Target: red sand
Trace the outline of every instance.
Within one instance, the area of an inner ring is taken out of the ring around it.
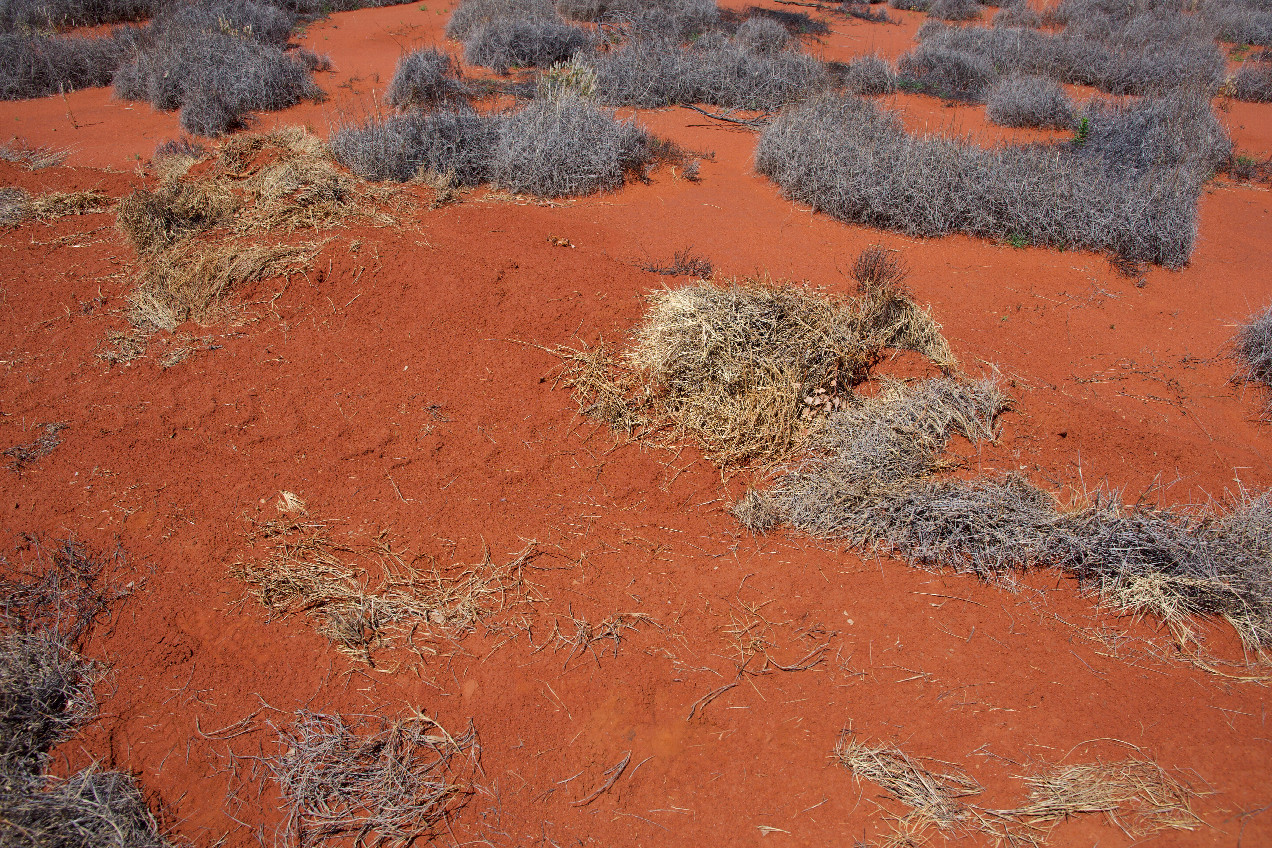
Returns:
[[[1018,402],[997,444],[972,457],[975,470],[1022,470],[1049,489],[1107,484],[1176,504],[1272,483],[1272,430],[1257,421],[1260,395],[1232,384],[1225,350],[1236,323],[1272,300],[1272,194],[1219,181],[1202,201],[1199,248],[1187,270],[1148,270],[1139,288],[1097,255],[1007,247],[961,237],[922,241],[841,224],[788,202],[750,167],[755,136],[678,108],[639,115],[652,130],[715,156],[695,184],[661,173],[652,184],[555,206],[496,203],[475,192],[456,205],[412,213],[400,228],[343,230],[308,276],[258,285],[248,324],[187,329],[217,346],[165,371],[153,356],[123,368],[98,361],[107,329],[121,329],[131,253],[105,213],[0,233],[6,260],[0,288],[2,446],[31,441],[40,422],[67,422],[63,445],[24,475],[0,474],[8,549],[31,532],[128,552],[115,578],[138,585],[87,649],[115,667],[98,723],[64,750],[71,765],[93,757],[137,773],[179,835],[198,844],[256,845],[251,827],[278,822],[273,789],[228,804],[226,751],[275,753],[265,720],[283,726],[296,708],[396,716],[417,707],[457,730],[473,720],[482,740],[483,789],[454,824],[454,841],[514,845],[844,844],[887,831],[883,811],[902,809],[829,759],[841,728],[964,766],[986,785],[985,805],[1008,808],[1023,799],[1017,775],[1034,763],[1149,756],[1202,791],[1200,831],[1158,834],[1152,845],[1257,845],[1272,842],[1268,689],[1206,673],[1182,661],[1156,624],[1103,614],[1067,580],[1035,574],[1014,594],[967,577],[923,572],[784,533],[753,539],[723,509],[738,490],[701,461],[624,446],[574,413],[546,348],[601,334],[618,341],[641,316],[641,294],[667,282],[638,268],[691,246],[725,275],[768,273],[849,292],[847,272],[860,249],[878,242],[902,251],[916,299],[929,304],[970,370],[998,368]],[[531,575],[544,602],[500,616],[505,631],[473,635],[430,662],[401,651],[371,670],[341,657],[301,619],[270,620],[227,569],[247,552],[248,517],[270,515],[279,489],[294,491],[342,534],[389,533],[418,552],[474,563],[487,544],[499,560],[535,538],[547,552]],[[0,178],[31,189],[96,187],[118,197],[145,180],[129,170],[176,129],[175,118],[95,92],[0,106],[0,117],[32,144],[74,144],[73,167],[30,173],[0,164]],[[405,47],[439,42],[448,7],[432,3],[333,16],[311,27],[304,42],[333,56],[332,102],[261,118],[262,127],[307,122],[322,132],[340,110],[367,109]],[[787,665],[825,644],[824,661],[810,670],[751,677],[687,721],[692,704],[735,677],[727,631],[759,604],[777,662]],[[624,611],[652,617],[613,657],[540,650],[557,616],[599,619]],[[922,16],[905,14],[897,28],[835,20],[825,55],[903,51]],[[999,139],[976,109],[899,96],[909,121]],[[1268,153],[1272,107],[1233,103],[1224,115],[1242,148]],[[1059,825],[1050,844],[1120,846],[1135,842],[1094,815]],[[583,800],[628,751],[632,764],[607,794],[582,807]],[[1204,627],[1210,653],[1240,658],[1230,631]],[[255,731],[223,742],[212,732],[256,713]]]

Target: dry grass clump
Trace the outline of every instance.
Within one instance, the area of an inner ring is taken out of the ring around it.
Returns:
[[[0,161],[12,163],[33,171],[62,164],[69,155],[70,150],[45,147],[33,147],[21,141],[0,144]]]
[[[110,198],[101,192],[93,191],[55,192],[34,196],[18,187],[0,187],[0,226],[16,226],[28,220],[50,220],[72,215],[78,215],[101,211],[111,203]]]
[[[897,89],[897,75],[889,63],[879,55],[868,55],[855,58],[846,64],[838,75],[837,80],[845,92],[861,96],[889,94]]]
[[[1057,82],[1049,79],[1029,76],[1003,78],[989,90],[987,97],[986,117],[996,124],[1014,127],[1044,127],[1068,130],[1074,122],[1074,104]]]
[[[1162,830],[1193,830],[1203,823],[1190,806],[1197,793],[1150,760],[1131,758],[1112,763],[1057,764],[1022,778],[1028,789],[1027,804],[1013,809],[993,810],[962,800],[983,793],[983,787],[957,765],[927,760],[920,762],[892,744],[865,744],[845,729],[832,752],[838,763],[852,771],[858,781],[864,778],[876,784],[912,810],[899,821],[901,831],[912,841],[893,844],[927,844],[924,833],[930,826],[961,835],[976,833],[987,835],[998,844],[1038,846],[1046,843],[1049,833],[1047,826],[1077,815],[1104,814],[1110,823],[1131,836],[1143,837]]]
[[[224,317],[226,301],[241,285],[304,270],[323,246],[318,242],[287,243],[284,237],[298,230],[319,230],[334,227],[353,217],[382,225],[392,220],[379,209],[386,195],[364,185],[338,166],[322,141],[295,127],[263,135],[238,135],[222,145],[214,159],[193,178],[188,175],[197,158],[179,151],[160,159],[159,169],[166,175],[155,190],[140,190],[119,202],[116,222],[140,255],[136,288],[130,297],[132,322],[140,328],[172,330],[187,319],[206,324]]]
[[[572,387],[581,412],[600,418],[620,432],[646,441],[667,444],[689,437],[720,467],[733,470],[751,462],[767,463],[789,458],[806,446],[810,431],[819,428],[829,413],[852,400],[852,390],[866,380],[886,348],[914,349],[948,369],[955,361],[931,317],[894,284],[866,275],[878,272],[867,263],[861,266],[862,296],[844,301],[813,289],[758,280],[707,282],[651,294],[647,316],[633,335],[632,348],[620,356],[604,345],[559,351],[566,360],[565,379]],[[886,254],[873,252],[881,266],[889,267]]]
[[[434,107],[466,100],[469,91],[460,78],[457,64],[452,57],[438,49],[431,48],[412,51],[398,60],[393,77],[385,95],[385,102],[394,107],[403,108],[411,106]]]
[[[454,638],[470,632],[478,623],[513,602],[527,597],[522,571],[534,554],[533,541],[504,565],[496,565],[488,555],[479,564],[442,569],[430,558],[409,555],[393,548],[390,540],[382,536],[370,544],[343,544],[332,539],[328,523],[309,518],[301,501],[285,491],[278,505],[280,516],[254,529],[251,541],[266,548],[260,557],[235,564],[233,574],[250,585],[260,603],[279,616],[304,613],[341,652],[373,665],[372,651],[391,645],[390,631],[420,629]]]
[[[456,738],[435,721],[419,713],[397,721],[367,717],[358,721],[301,710],[293,727],[279,731],[280,754],[265,759],[279,785],[288,816],[286,828],[295,845],[304,848],[352,839],[356,845],[408,846],[421,839],[429,842],[474,793],[472,778],[479,766],[480,748],[473,726]]]
[[[958,799],[980,794],[984,787],[953,764],[940,764],[941,771],[933,771],[894,746],[886,744],[870,745],[861,742],[851,733],[844,731],[835,747],[834,755],[839,764],[851,770],[856,778],[870,780],[913,809],[915,815],[942,827],[952,827],[969,819],[967,806]]]
[[[1131,835],[1143,837],[1166,829],[1193,830],[1203,822],[1191,809],[1191,800],[1197,795],[1192,789],[1174,778],[1153,762],[1131,758],[1119,762],[1064,765],[1057,765],[1024,779],[1029,788],[1028,804],[1001,814],[1023,820],[1033,825],[1057,822],[1076,815],[1104,814],[1110,823]]]

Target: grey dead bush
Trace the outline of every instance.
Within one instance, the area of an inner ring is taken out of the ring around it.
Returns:
[[[682,43],[686,43],[704,34],[721,29],[723,25],[722,12],[713,0],[613,0],[599,21],[615,26],[628,37],[643,39],[664,39]]]
[[[464,0],[456,8],[447,22],[445,33],[447,37],[459,41],[465,41],[481,26],[499,20],[512,20],[526,22],[550,22],[559,21],[550,0]]]
[[[568,60],[576,54],[590,49],[593,44],[593,35],[585,29],[554,20],[521,20],[502,18],[478,25],[464,40],[464,58],[470,64],[488,67],[500,73],[506,73],[513,67],[542,67]]]
[[[1236,99],[1248,102],[1264,103],[1272,102],[1272,61],[1246,61],[1232,79],[1232,94]]]
[[[218,135],[240,126],[249,112],[272,111],[289,107],[305,99],[321,100],[324,95],[313,82],[304,59],[277,46],[248,37],[209,31],[163,29],[144,39],[134,58],[120,67],[114,78],[115,94],[122,99],[149,101],[155,108],[166,111],[186,107],[181,118],[185,131],[211,136]]]
[[[0,33],[0,100],[15,100],[39,97],[82,89],[109,85],[119,65],[131,55],[138,42],[138,30],[133,27],[122,27],[105,36],[73,36],[30,33]]]
[[[894,92],[897,86],[897,75],[889,63],[878,55],[869,55],[852,59],[846,66],[840,77],[839,82],[845,92],[862,96],[888,94]]]
[[[792,42],[791,35],[783,25],[774,20],[764,17],[749,17],[740,24],[734,36],[735,43],[744,48],[757,53],[766,54],[776,53],[786,49]]]
[[[915,49],[903,55],[897,65],[901,87],[952,100],[982,102],[997,76],[994,66],[986,57],[973,53],[948,49],[925,42]]]
[[[746,13],[748,19],[765,19],[775,21],[784,27],[790,35],[798,37],[808,35],[818,36],[830,34],[830,27],[823,21],[812,17],[807,13],[773,9],[756,6],[747,7]]]
[[[993,16],[992,23],[994,27],[1038,28],[1043,26],[1043,17],[1026,2],[1017,2],[1010,5],[1005,6]]]
[[[928,10],[928,14],[933,18],[949,21],[969,21],[978,20],[981,16],[981,4],[975,0],[934,0]]]
[[[1189,261],[1196,235],[1196,202],[1202,186],[1213,170],[1211,161],[1226,140],[1205,100],[1162,102],[1090,113],[1087,141],[1081,145],[1008,145],[987,150],[965,140],[908,135],[896,117],[861,99],[832,95],[787,109],[763,131],[756,153],[756,169],[774,180],[789,197],[845,221],[928,237],[955,232],[1062,248],[1107,251],[1124,259],[1180,267]],[[1179,139],[1180,127],[1197,137]]]
[[[592,59],[597,76],[597,97],[608,104],[655,107],[684,103],[702,103],[738,109],[772,110],[786,103],[824,91],[829,86],[829,76],[823,64],[809,56],[791,51],[758,53],[732,43],[702,44],[687,49],[668,41],[633,40],[616,49],[597,55]]]
[[[202,0],[196,3],[173,2],[166,5],[154,16],[147,34],[159,37],[170,35],[177,38],[187,38],[191,33],[216,32],[227,35],[235,35],[270,44],[281,45],[286,44],[297,21],[295,14],[276,5],[256,0]]]
[[[516,112],[484,115],[470,110],[442,110],[377,119],[359,127],[342,127],[333,134],[331,148],[338,161],[365,179],[405,181],[421,173],[433,173],[447,178],[453,185],[474,185],[490,181],[509,191],[551,197],[581,195],[619,188],[630,173],[639,173],[659,155],[652,138],[632,121],[618,121],[613,114],[567,94],[555,99],[534,101]]]
[[[65,779],[45,774],[53,746],[70,738],[97,713],[92,687],[101,675],[101,668],[77,653],[91,626],[113,598],[102,582],[102,559],[92,556],[83,545],[67,540],[48,552],[37,549],[34,567],[23,570],[0,558],[2,601],[0,609],[0,843],[7,845],[60,846],[102,846],[106,848],[166,848],[167,844],[132,776],[91,766]]]
[[[1272,306],[1252,317],[1239,327],[1234,346],[1234,353],[1239,365],[1238,376],[1242,379],[1260,384],[1266,388],[1272,388]]]
[[[0,31],[51,31],[116,23],[142,21],[150,17],[173,0],[0,0]]]
[[[888,0],[888,5],[896,9],[910,11],[927,12],[931,6],[933,0]]]
[[[620,188],[627,174],[636,171],[650,159],[650,137],[632,121],[618,121],[613,114],[574,98],[567,97],[556,100],[537,101],[505,117],[501,123],[499,142],[494,151],[493,174],[496,184],[512,192],[551,197],[577,196]]]
[[[1217,36],[1224,41],[1242,45],[1272,46],[1272,6],[1258,0],[1208,0],[1199,7],[1200,16],[1213,27]]]
[[[865,0],[845,0],[839,6],[838,11],[850,17],[876,23],[896,23],[888,14],[886,8],[875,6]]]
[[[990,89],[987,99],[986,115],[989,120],[1000,125],[1014,127],[1044,127],[1062,129],[1072,127],[1074,115],[1073,103],[1057,82],[1046,78],[1029,76],[1003,78]]]
[[[1035,29],[1012,26],[983,27],[947,26],[931,20],[919,30],[920,45],[910,55],[929,55],[929,61],[948,62],[961,69],[975,56],[987,63],[994,76],[1018,74],[1045,76],[1062,82],[1089,85],[1113,94],[1161,93],[1189,87],[1214,92],[1222,80],[1225,68],[1223,56],[1209,35],[1179,22],[1183,19],[1176,13],[1172,19],[1149,14],[1120,21],[1098,16],[1092,20],[1081,18],[1085,27],[1075,24],[1058,33],[1042,32]]]
[[[410,106],[429,107],[454,103],[466,99],[467,89],[460,78],[457,65],[452,57],[438,49],[420,49],[407,54],[398,60],[393,77],[385,95],[385,100],[389,105],[401,108]]]

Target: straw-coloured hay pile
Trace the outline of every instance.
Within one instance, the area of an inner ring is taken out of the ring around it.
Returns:
[[[388,198],[383,191],[362,184],[337,166],[322,141],[295,127],[264,135],[240,135],[228,140],[208,163],[195,151],[172,150],[157,158],[156,165],[163,179],[155,190],[140,190],[118,203],[117,224],[139,253],[137,286],[130,298],[130,320],[142,330],[172,330],[188,319],[206,325],[225,316],[228,295],[245,284],[301,271],[310,265],[323,243],[289,240],[297,231],[330,229],[353,217],[380,225],[393,220],[380,209]]]
[[[304,613],[315,622],[316,629],[345,654],[373,665],[372,652],[392,644],[389,633],[409,629],[411,638],[438,634],[453,638],[469,633],[478,623],[512,603],[527,599],[522,570],[534,555],[533,541],[504,565],[495,564],[488,556],[479,564],[442,569],[429,558],[409,556],[393,547],[392,540],[382,535],[368,544],[345,544],[332,539],[328,523],[310,517],[301,499],[284,491],[277,505],[280,516],[255,528],[252,540],[263,549],[260,557],[235,564],[233,574],[250,585],[260,603],[278,615]]]
[[[419,840],[428,841],[473,794],[472,776],[479,766],[480,746],[471,724],[465,733],[455,738],[435,721],[419,713],[398,721],[366,719],[364,727],[337,716],[300,711],[292,729],[281,731],[279,741],[283,754],[265,760],[279,786],[286,806],[288,834],[299,848],[352,839],[355,845],[409,846]]]
[[[852,389],[864,382],[887,348],[913,349],[927,356],[946,371],[956,364],[937,324],[899,288],[901,273],[895,261],[881,250],[868,251],[856,267],[861,296],[843,301],[809,288],[784,286],[765,280],[709,282],[653,293],[647,317],[635,332],[632,348],[621,356],[605,345],[558,351],[566,359],[565,380],[572,388],[581,411],[599,418],[623,433],[651,443],[670,444],[689,437],[724,470],[736,469],[753,462],[768,463],[796,456],[831,412],[854,402]]]
[[[958,767],[948,763],[917,759],[888,743],[866,744],[845,730],[833,751],[836,761],[855,775],[878,785],[912,811],[900,819],[898,833],[911,841],[897,844],[926,844],[926,831],[933,827],[950,835],[985,834],[999,844],[1036,847],[1046,842],[1054,825],[1076,815],[1101,814],[1130,837],[1142,837],[1164,830],[1194,830],[1203,823],[1190,807],[1196,792],[1151,761],[1132,757],[1121,761],[1050,765],[1022,778],[1028,792],[1025,805],[1005,810],[988,809],[964,800],[981,794],[984,787]]]
[[[607,346],[558,351],[581,412],[599,418],[627,437],[664,446],[690,439],[726,471],[753,464],[775,472],[768,491],[749,491],[732,510],[751,531],[764,533],[780,525],[897,556],[924,567],[949,567],[999,581],[1026,567],[1061,567],[1119,610],[1160,617],[1184,643],[1195,638],[1190,616],[1218,616],[1230,622],[1249,648],[1272,648],[1272,498],[1242,494],[1226,514],[1196,514],[1122,503],[1121,494],[1101,492],[1065,506],[1020,476],[968,479],[952,476],[947,447],[956,436],[972,443],[994,439],[997,418],[1010,403],[993,381],[958,376],[954,358],[932,317],[904,292],[900,265],[876,248],[864,253],[855,266],[859,297],[840,301],[810,289],[762,282],[702,283],[655,293],[629,350],[620,355]],[[907,382],[883,380],[882,391],[867,399],[855,393],[889,349],[916,350],[941,368],[945,376]]]

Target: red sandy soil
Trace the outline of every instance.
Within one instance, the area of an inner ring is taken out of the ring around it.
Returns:
[[[642,315],[642,295],[668,281],[639,268],[690,246],[725,276],[765,273],[850,293],[849,267],[860,250],[876,242],[901,251],[916,299],[930,305],[969,371],[998,371],[1017,402],[998,443],[969,456],[974,471],[1019,470],[1053,491],[1107,485],[1176,505],[1272,484],[1272,430],[1258,421],[1262,395],[1230,382],[1233,326],[1272,300],[1272,194],[1219,180],[1202,199],[1199,245],[1189,268],[1120,278],[1102,256],[1009,247],[961,237],[922,241],[841,224],[788,202],[750,167],[755,134],[674,109],[640,114],[645,125],[691,149],[714,151],[697,184],[665,172],[613,194],[554,205],[498,201],[477,190],[456,204],[429,210],[427,189],[399,227],[341,229],[308,274],[247,291],[247,321],[185,330],[215,346],[162,370],[163,337],[145,360],[113,368],[98,359],[107,329],[121,329],[133,255],[106,213],[24,226],[0,234],[1,447],[32,441],[43,422],[66,422],[62,446],[23,474],[0,472],[6,550],[28,532],[128,553],[112,577],[136,587],[86,649],[114,666],[97,723],[64,749],[64,769],[95,759],[136,773],[177,837],[201,845],[256,845],[255,829],[280,822],[273,784],[247,783],[231,803],[227,752],[278,754],[268,722],[285,727],[296,709],[398,716],[419,708],[456,732],[473,721],[482,741],[482,789],[440,840],[508,845],[839,845],[887,834],[886,813],[904,810],[829,757],[841,729],[963,766],[986,786],[984,806],[1016,806],[1030,764],[1150,757],[1199,790],[1200,830],[1157,834],[1152,845],[1272,845],[1272,728],[1267,727],[1268,688],[1201,670],[1182,659],[1161,627],[1104,613],[1068,579],[1033,574],[1013,592],[953,574],[932,574],[784,532],[752,538],[724,510],[741,488],[695,458],[615,445],[609,433],[577,417],[548,348],[598,336],[620,341]],[[380,531],[443,564],[505,558],[534,538],[544,552],[529,573],[542,602],[510,610],[431,660],[392,650],[372,669],[342,657],[301,618],[271,620],[228,569],[248,554],[249,519],[270,518],[280,489],[296,493],[343,538],[370,538]],[[0,180],[36,191],[94,187],[117,197],[152,179],[132,171],[176,127],[175,118],[95,91],[0,107],[0,121],[33,144],[74,145],[71,165],[33,173],[0,164]],[[374,102],[403,47],[440,42],[448,8],[432,2],[335,16],[310,27],[304,42],[334,56],[333,102],[261,118],[262,127],[308,122],[322,133],[341,109]],[[687,719],[696,701],[734,679],[737,653],[726,632],[760,613],[773,660],[786,666],[826,645],[814,668],[750,677]],[[619,612],[650,616],[612,656],[535,649],[572,616],[597,622]],[[921,16],[904,14],[895,28],[833,19],[826,57],[904,50]],[[999,139],[976,109],[899,96],[910,120]],[[1233,103],[1224,114],[1241,147],[1267,155],[1272,107]],[[1139,845],[1096,815],[1060,824],[1051,845]],[[1239,661],[1232,632],[1205,625],[1206,652]],[[631,765],[607,793],[578,806],[629,751]],[[213,731],[252,716],[248,733],[221,740]]]

